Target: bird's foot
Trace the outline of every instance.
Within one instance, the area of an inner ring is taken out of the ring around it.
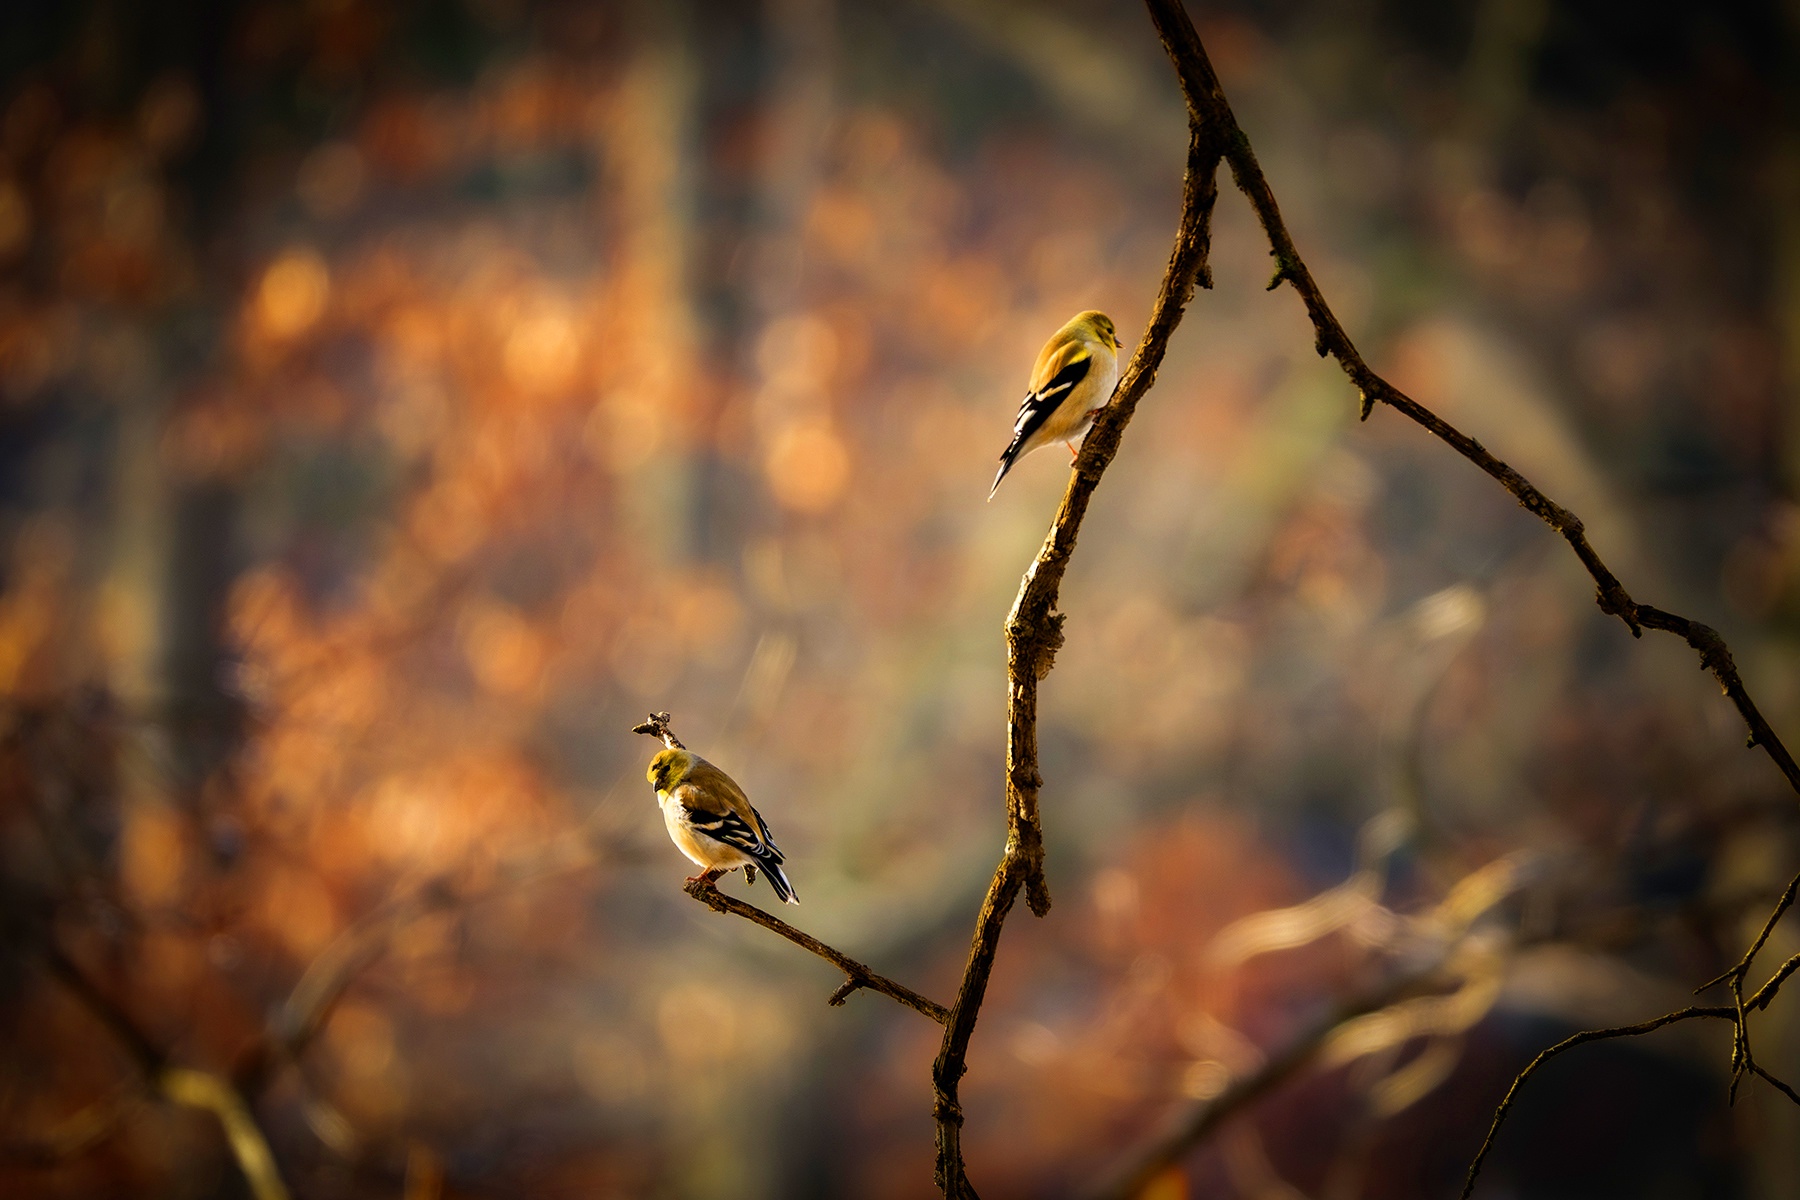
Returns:
[[[715,869],[710,869],[693,876],[687,877],[685,882],[689,884],[699,884],[704,887],[715,887],[717,881],[725,873],[721,870]]]
[[[1078,458],[1078,452],[1075,445],[1072,443],[1065,443],[1070,453],[1072,463]]]

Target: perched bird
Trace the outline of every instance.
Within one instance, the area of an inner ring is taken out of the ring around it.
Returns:
[[[1052,336],[1040,352],[1014,427],[1014,437],[1002,455],[989,500],[1018,458],[1059,440],[1069,444],[1073,459],[1076,442],[1086,433],[1097,413],[1108,403],[1118,378],[1118,336],[1113,321],[1101,312],[1090,310],[1079,313]]]
[[[646,777],[653,786],[671,839],[686,857],[704,869],[687,881],[712,880],[730,870],[745,867],[747,879],[753,884],[760,866],[780,900],[797,905],[797,896],[782,867],[784,856],[772,839],[767,826],[739,786],[719,768],[688,750],[669,748],[658,753],[651,762]]]

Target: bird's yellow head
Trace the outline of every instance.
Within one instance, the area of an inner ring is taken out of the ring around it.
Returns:
[[[1113,321],[1105,314],[1096,310],[1087,310],[1078,314],[1071,322],[1069,326],[1071,333],[1099,342],[1117,352],[1120,348],[1116,327]]]
[[[686,779],[693,767],[695,756],[685,750],[665,749],[652,758],[646,777],[658,792],[668,792]]]

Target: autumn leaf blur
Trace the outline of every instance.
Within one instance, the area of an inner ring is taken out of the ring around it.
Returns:
[[[1185,145],[1182,100],[1142,11],[1116,4],[476,0],[144,5],[27,0],[0,11],[0,1062],[0,1193],[25,1197],[164,1195],[435,1196],[931,1196],[931,1023],[866,992],[831,1010],[826,966],[686,898],[629,726],[656,709],[744,785],[781,836],[809,932],[946,1003],[1003,830],[1004,615],[1067,480],[1058,454],[1030,458],[983,504],[1037,347],[1070,313],[1096,306],[1140,332],[1169,252]],[[1577,1027],[1653,1016],[1737,958],[1796,864],[1794,800],[1679,643],[1629,637],[1555,539],[1470,466],[1383,412],[1366,423],[1272,267],[1246,205],[1227,187],[1215,216],[1213,269],[1099,493],[1063,596],[1067,641],[1043,696],[1044,812],[1054,910],[1010,924],[963,1095],[971,1175],[990,1196],[1072,1196],[1172,1116],[1220,1097],[1345,996],[1398,976],[1420,985],[1325,1037],[1315,1065],[1153,1181],[1144,1196],[1438,1197],[1457,1185],[1507,1079],[1542,1046]],[[1719,626],[1775,729],[1800,739],[1800,150],[1794,14],[1763,2],[1624,10],[1557,0],[1342,4],[1194,5],[1207,45],[1321,284],[1372,363],[1568,504],[1636,594]],[[1483,1176],[1493,1196],[1785,1196],[1800,1118],[1766,1088],[1724,1104],[1728,1032],[1679,1030],[1548,1072]],[[1759,1024],[1759,1061],[1800,1076],[1791,1005]],[[1769,961],[1800,949],[1783,925]]]

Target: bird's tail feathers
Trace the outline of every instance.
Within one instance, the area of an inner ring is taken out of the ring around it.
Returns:
[[[759,865],[771,887],[782,902],[795,905],[799,903],[796,893],[780,864],[772,861],[765,861]]]
[[[1016,437],[1000,458],[998,470],[987,500],[991,501],[1002,481],[1019,458],[1022,447],[1022,439]]]

